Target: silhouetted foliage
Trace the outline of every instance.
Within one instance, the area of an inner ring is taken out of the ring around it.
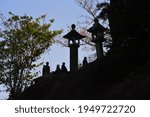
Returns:
[[[109,19],[110,11],[110,2],[107,1],[107,2],[98,3],[96,7],[97,7],[97,9],[101,11],[97,17],[103,19],[104,20],[108,20]]]
[[[109,19],[108,21],[109,13],[109,7],[110,5],[109,0],[106,2],[107,1],[102,2],[104,1],[99,2],[95,0],[75,0],[78,5],[86,11],[89,15],[89,16],[86,15],[85,17],[83,14],[84,20],[80,22],[82,23],[79,23],[80,27],[81,31],[82,34],[86,35],[86,38],[81,40],[84,42],[84,43],[89,45],[95,48],[95,44],[91,42],[92,39],[90,34],[87,31],[87,27],[88,27],[93,23],[95,18],[98,18],[100,22],[107,30],[107,32],[106,30],[104,34],[105,40],[103,42],[104,53],[106,56],[107,51],[111,48],[112,44],[112,40],[110,31],[109,26]]]
[[[31,79],[37,74],[32,74],[31,71],[34,68],[40,65],[42,64],[35,64],[35,62],[39,59],[41,54],[45,52],[54,42],[54,37],[61,33],[61,31],[59,30],[50,31],[49,29],[54,21],[53,19],[48,22],[45,21],[46,16],[44,15],[41,16],[37,18],[33,19],[33,17],[25,15],[23,16],[16,15],[10,12],[9,14],[9,18],[5,18],[2,14],[0,20],[1,24],[0,31],[0,83],[4,84],[6,87],[10,95],[9,96],[10,99],[13,99],[27,87],[30,85]]]
[[[110,11],[111,11],[110,16],[110,24],[111,32],[113,39],[113,48],[119,48],[125,46],[130,46],[128,45],[134,46],[139,44],[142,46],[143,43],[144,45],[149,43],[148,40],[149,34],[148,36],[149,28],[149,22],[150,16],[149,18],[150,12],[149,14],[150,8],[147,4],[147,1],[145,0],[144,1],[136,0],[131,1],[129,0],[119,1],[111,0]],[[139,46],[136,47],[140,48]],[[147,47],[146,45],[145,47]],[[135,45],[132,45],[133,44]]]

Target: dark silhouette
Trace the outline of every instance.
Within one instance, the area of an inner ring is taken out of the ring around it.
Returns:
[[[46,67],[47,73],[50,73],[50,69],[49,62],[46,62]]]
[[[86,66],[88,64],[87,57],[84,57],[83,62],[83,66]]]
[[[58,65],[57,63],[56,69],[55,73],[56,71],[57,73],[61,71],[59,63]]]
[[[42,73],[43,72],[42,74],[44,78],[46,78],[50,77],[50,69],[49,62],[46,62],[46,66],[45,64],[43,67]]]
[[[78,67],[79,71],[82,67],[82,64],[80,63]]]
[[[104,55],[103,47],[103,43],[102,43],[104,40],[104,31],[106,31],[106,29],[100,24],[98,19],[96,17],[94,20],[94,23],[92,27],[87,30],[89,32],[92,34],[92,40],[90,40],[94,43],[95,43],[96,50],[97,56],[97,58],[102,58]]]
[[[67,72],[68,71],[65,65],[65,62],[63,62],[61,68],[62,73],[63,72]]]
[[[125,1],[117,0],[111,0],[110,3],[110,16],[109,14],[110,27],[113,40],[113,46],[111,50],[102,59],[98,59],[88,64],[88,66],[66,75],[62,74],[55,79],[42,79],[46,81],[43,81],[30,87],[23,93],[19,99],[62,99],[66,99],[83,100],[90,99],[101,100],[108,99],[113,100],[118,99],[127,100],[125,99],[133,100],[133,99],[137,100],[150,99],[150,56],[149,52],[150,48],[150,22],[149,24],[150,18],[150,9],[149,5],[146,0],[141,1],[139,0],[123,0]],[[61,69],[66,72],[65,62]]]
[[[99,41],[103,41],[104,39],[104,31],[106,31],[106,28],[105,28],[100,24],[98,19],[96,18],[95,17],[93,27],[90,29],[89,30],[93,32],[96,37],[97,35],[96,39],[94,36],[92,40],[94,42]],[[96,40],[99,39],[101,40]]]
[[[71,27],[72,29],[70,32],[63,36],[65,38],[68,40],[68,46],[70,49],[70,72],[77,71],[78,69],[78,49],[80,46],[80,40],[85,37],[86,36],[84,36],[80,34],[75,30],[76,27],[73,23]]]
[[[45,76],[46,67],[47,66],[43,65],[42,74],[42,76]]]

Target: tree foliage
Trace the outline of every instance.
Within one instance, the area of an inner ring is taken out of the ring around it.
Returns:
[[[104,34],[105,34],[105,39],[103,43],[104,53],[108,53],[106,52],[111,48],[112,42],[111,34],[109,26],[109,13],[110,15],[109,8],[110,10],[109,6],[110,6],[109,0],[106,0],[99,2],[95,0],[75,0],[78,5],[88,13],[88,15],[83,15],[81,16],[85,19],[81,22],[81,20],[78,24],[80,25],[81,33],[82,34],[86,35],[86,38],[82,40],[85,44],[89,45],[95,48],[95,44],[91,42],[91,35],[87,32],[87,28],[88,28],[93,24],[93,20],[96,18],[98,18],[100,22],[107,30]]]
[[[115,48],[115,49],[129,46],[134,47],[132,46],[137,46],[137,48],[141,48],[138,46],[148,47],[149,41],[147,37],[149,37],[149,33],[150,27],[149,23],[150,9],[149,5],[148,5],[146,0],[140,1],[141,0],[136,0],[130,1],[132,0],[127,0],[119,1],[111,0],[110,5],[110,12],[111,10],[110,17],[110,24],[111,32],[113,39],[113,48]],[[146,45],[148,46],[145,46]]]
[[[49,30],[51,26],[54,21],[53,19],[46,23],[46,16],[44,15],[34,19],[33,17],[25,15],[23,16],[16,15],[10,12],[9,14],[9,18],[5,18],[1,13],[1,19],[0,17],[1,22],[0,33],[0,83],[5,85],[7,89],[7,90],[10,94],[10,99],[13,99],[27,87],[31,84],[31,80],[34,76],[31,72],[32,69],[40,65],[41,64],[35,64],[35,62],[39,59],[41,54],[45,52],[54,42],[54,37],[61,33],[62,32],[61,30],[57,30],[51,31]]]

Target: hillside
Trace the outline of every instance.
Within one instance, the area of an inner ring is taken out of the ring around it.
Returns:
[[[140,62],[141,59],[138,57],[140,59],[135,58],[138,56],[128,56],[119,56],[115,57],[111,56],[103,58],[103,60],[97,60],[76,72],[68,74],[61,74],[56,76],[58,77],[50,78],[42,78],[36,83],[32,86],[28,88],[25,92],[18,97],[18,99],[71,99],[150,99],[150,95],[149,91],[150,87],[149,85],[150,81],[150,65],[147,60],[147,62]]]

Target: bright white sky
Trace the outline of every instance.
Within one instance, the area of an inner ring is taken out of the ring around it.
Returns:
[[[63,29],[64,31],[62,35],[68,33],[68,25],[75,24],[80,20],[80,16],[84,14],[85,16],[86,12],[76,4],[74,0],[0,0],[0,12],[2,12],[6,17],[9,11],[13,12],[14,14],[21,15],[25,15],[23,14],[34,16],[32,17],[37,17],[41,15],[46,14],[48,19],[54,18],[55,20],[54,25],[53,23],[52,28],[53,30],[58,29]],[[42,57],[40,61],[44,61],[45,64],[48,61],[50,64],[51,69],[54,71],[57,64],[62,64],[62,62],[65,62],[68,69],[69,69],[69,48],[64,47],[60,46],[62,45],[56,44],[52,46],[50,51],[42,55]],[[89,56],[90,54],[89,52],[81,51],[80,49],[79,54],[79,62],[82,62],[84,56]],[[42,67],[41,67],[37,70],[40,71],[41,71]],[[98,0],[96,1],[100,1],[102,0]]]

